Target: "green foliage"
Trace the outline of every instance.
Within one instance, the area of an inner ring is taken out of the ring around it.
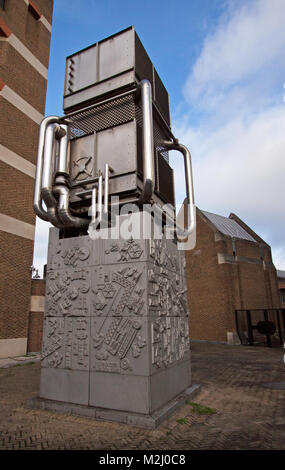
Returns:
[[[181,419],[177,419],[177,422],[180,424],[186,424],[187,423],[187,419],[185,418],[179,418]]]
[[[210,414],[214,414],[216,413],[216,409],[205,406],[197,403],[191,402],[188,401],[187,404],[191,406],[192,406],[192,411],[201,415]]]

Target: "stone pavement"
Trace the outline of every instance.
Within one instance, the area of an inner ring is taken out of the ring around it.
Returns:
[[[29,363],[31,362],[35,363],[40,361],[40,354],[34,353],[29,353],[28,355],[22,356],[4,358],[0,358],[0,368],[6,368],[11,367],[17,365],[21,365],[25,363]]]
[[[149,450],[222,449],[285,449],[285,365],[283,359],[284,349],[277,349],[192,343],[192,360],[193,382],[202,384],[202,391],[195,399],[196,403],[217,410],[211,414],[197,414],[189,404],[184,405],[156,430],[146,430],[127,425],[91,420],[91,419],[46,411],[29,409],[26,404],[27,400],[38,395],[40,371],[40,364],[29,362],[0,370],[0,449],[74,449],[129,450],[134,449]]]

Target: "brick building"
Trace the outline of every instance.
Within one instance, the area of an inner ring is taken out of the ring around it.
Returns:
[[[27,352],[37,352],[41,351],[42,342],[43,322],[44,313],[45,291],[45,279],[32,279],[31,291],[31,295],[30,310],[28,322],[28,337]]]
[[[28,318],[30,307],[31,279],[30,267],[32,263],[35,220],[33,209],[33,192],[39,125],[44,116],[53,5],[53,0],[0,0],[0,166],[1,180],[0,235],[1,266],[0,283],[0,357],[14,356],[27,353]]]
[[[280,295],[281,308],[285,308],[285,271],[283,270],[277,270],[278,284]]]
[[[277,280],[276,271],[272,261],[270,246],[233,213],[228,218],[197,209],[197,243],[194,250],[186,252],[186,268],[190,315],[190,338],[196,340],[203,340],[240,343],[236,332],[235,315],[235,309],[260,309],[260,313],[265,309],[276,308],[280,307],[280,299]]]

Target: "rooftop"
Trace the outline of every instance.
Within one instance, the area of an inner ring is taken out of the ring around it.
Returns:
[[[227,217],[222,216],[205,211],[201,211],[206,218],[218,229],[218,231],[225,235],[235,238],[247,240],[253,242],[257,242],[249,233],[234,220]]]
[[[283,270],[277,270],[277,277],[280,278],[284,278],[285,280],[285,271]]]

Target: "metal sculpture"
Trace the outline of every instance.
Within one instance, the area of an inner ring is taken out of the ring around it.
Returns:
[[[177,240],[195,239],[195,210],[190,151],[173,136],[170,125],[169,101],[167,92],[132,26],[67,58],[63,107],[66,115],[46,117],[40,127],[34,201],[34,209],[38,216],[54,225],[50,232],[47,272],[41,380],[40,405],[50,409],[69,409],[98,418],[113,419],[140,425],[154,427],[187,394],[192,393],[191,382],[187,298],[183,253],[177,250]],[[134,223],[139,225],[144,217],[144,204],[156,204],[156,210],[161,211],[164,229],[171,219],[177,235],[172,239],[168,239],[164,230],[159,240],[118,236],[116,240],[106,237],[92,238],[92,226],[104,226],[106,230],[116,224],[123,224],[128,216],[122,214],[111,218],[115,195],[118,209],[128,203],[137,204],[138,210],[134,216]],[[188,214],[186,229],[178,228],[175,206],[173,172],[168,161],[168,150],[178,150],[184,156]]]

